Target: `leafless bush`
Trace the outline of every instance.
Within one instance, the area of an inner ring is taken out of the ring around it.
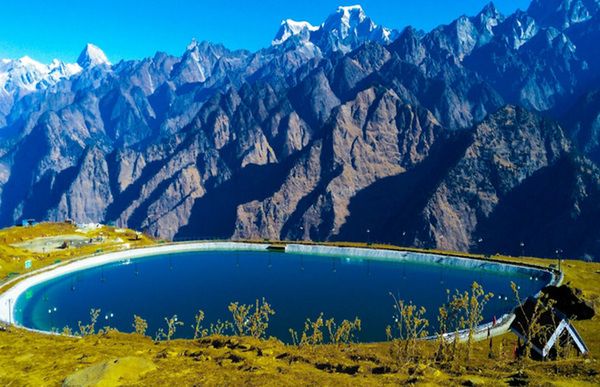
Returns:
[[[304,328],[302,333],[300,337],[299,337],[297,332],[293,329],[289,329],[290,333],[292,337],[292,341],[295,345],[306,346],[304,345],[313,346],[323,343],[324,339],[323,328],[325,323],[322,312],[313,322],[310,318],[307,318],[304,324]]]
[[[208,333],[210,335],[225,335],[229,332],[233,333],[234,331],[233,325],[231,322],[227,321],[221,321],[219,318],[215,323],[211,323]]]
[[[353,342],[355,338],[355,334],[361,330],[361,321],[357,316],[353,321],[343,320],[340,324],[336,324],[334,318],[327,319],[325,322],[329,335],[329,342],[337,345],[342,344],[347,344]]]
[[[289,329],[293,345],[306,346],[315,346],[326,342],[323,328],[327,328],[328,338],[327,342],[338,345],[343,344],[347,344],[354,342],[356,333],[361,330],[361,321],[357,316],[353,321],[347,320],[343,320],[340,324],[336,323],[334,318],[325,319],[322,312],[313,322],[308,317],[304,324],[304,328],[300,337],[295,329]]]
[[[91,335],[95,333],[95,325],[97,321],[101,311],[100,309],[91,309],[90,312],[90,323],[86,325],[82,324],[81,321],[78,321],[79,333],[82,336]]]
[[[167,331],[165,332],[163,328],[159,328],[155,337],[156,342],[157,341],[165,340],[169,342],[176,332],[178,326],[184,325],[183,321],[179,321],[177,315],[172,316],[174,317],[168,318],[164,318],[167,325]]]
[[[235,302],[230,304],[228,309],[232,313],[235,330],[239,336],[251,336],[257,338],[265,338],[270,316],[276,314],[269,303],[263,298],[261,303],[257,298],[255,305],[246,305]]]
[[[403,300],[398,300],[391,292],[390,294],[394,301],[394,325],[386,327],[386,334],[389,339],[393,340],[391,350],[392,357],[399,361],[411,361],[417,359],[422,352],[422,349],[419,340],[427,336],[427,329],[429,322],[425,317],[426,309],[413,304],[412,302],[407,303]]]
[[[202,327],[202,321],[204,320],[205,316],[204,312],[200,309],[197,314],[195,316],[195,325],[191,326],[194,330],[194,340],[200,337],[204,337],[208,334],[208,330]]]

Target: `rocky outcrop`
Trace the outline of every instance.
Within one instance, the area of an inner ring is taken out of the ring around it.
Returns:
[[[92,385],[99,386],[106,386],[123,383],[134,383],[146,373],[156,370],[157,366],[151,361],[145,358],[129,356],[106,361],[95,364],[82,369],[66,377],[62,385],[66,387],[73,386],[88,386]]]
[[[595,315],[595,311],[591,302],[585,300],[580,289],[573,288],[566,285],[560,286],[548,286],[542,289],[543,294],[547,297],[547,300],[552,300],[553,304],[553,307],[565,314],[569,319],[578,320],[587,320],[592,319]]]

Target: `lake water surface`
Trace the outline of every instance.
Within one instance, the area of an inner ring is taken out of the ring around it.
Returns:
[[[161,255],[114,263],[62,276],[32,287],[18,298],[15,310],[17,321],[24,326],[42,330],[61,329],[66,326],[76,329],[78,321],[88,324],[90,308],[102,309],[96,328],[110,326],[126,332],[132,331],[133,315],[139,315],[149,322],[148,334],[153,336],[159,327],[165,327],[164,318],[175,315],[186,324],[178,329],[178,337],[193,337],[194,316],[200,308],[206,315],[204,327],[217,320],[230,320],[229,302],[253,303],[258,298],[265,298],[277,313],[270,320],[268,334],[289,342],[289,327],[300,331],[307,317],[314,319],[321,313],[338,321],[359,317],[362,321],[362,330],[357,338],[365,342],[385,340],[385,327],[393,322],[393,302],[390,292],[397,297],[425,307],[431,323],[430,332],[434,331],[438,307],[447,300],[446,289],[468,290],[473,281],[482,284],[485,290],[496,294],[483,311],[487,321],[511,311],[516,304],[510,286],[511,280],[519,285],[522,297],[537,293],[548,281],[520,273],[504,273],[453,267],[437,264],[381,261],[369,259],[252,251],[200,251]]]

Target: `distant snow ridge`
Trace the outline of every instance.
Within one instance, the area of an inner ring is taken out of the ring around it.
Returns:
[[[293,36],[299,37],[300,42],[312,42],[325,51],[338,51],[347,52],[367,41],[374,41],[383,44],[387,44],[394,40],[399,35],[398,31],[377,25],[366,14],[360,4],[350,6],[341,6],[318,27],[306,21],[296,21],[289,19],[282,21],[280,28],[272,42],[273,46],[280,45]]]
[[[68,79],[88,69],[101,65],[109,66],[111,65],[103,51],[93,44],[87,44],[79,56],[77,63],[65,63],[55,58],[50,64],[43,64],[27,56],[17,59],[0,59],[0,125],[5,124],[4,118],[10,111],[12,104],[25,95],[51,87],[63,80]]]
[[[48,65],[43,64],[34,60],[27,56],[15,60],[7,59],[2,59],[0,63],[0,92],[11,95],[20,92],[30,92],[48,87],[56,83],[62,79],[70,77],[78,73],[83,69],[77,64],[68,64],[56,59]]]
[[[96,46],[88,43],[79,56],[77,63],[68,63],[55,59],[48,65],[39,62],[27,56],[15,60],[11,59],[0,59],[0,93],[4,95],[11,95],[27,93],[47,88],[63,80],[78,74],[84,69],[91,68],[100,65],[105,65],[110,66],[110,63],[102,50]]]

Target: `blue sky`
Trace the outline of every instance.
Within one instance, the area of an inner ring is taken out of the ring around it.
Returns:
[[[270,0],[228,0],[216,1],[194,0],[115,0],[94,1],[90,0],[0,0],[2,19],[0,23],[0,58],[16,58],[27,55],[39,61],[48,62],[54,58],[70,61],[74,61],[85,44],[91,42],[102,48],[113,63],[123,59],[133,59],[151,56],[157,51],[180,55],[192,38],[222,43],[230,48],[244,48],[255,50],[268,45],[275,34],[282,19],[306,20],[314,24],[319,24],[340,5],[361,4],[367,13],[376,23],[393,28],[401,29],[408,25],[427,30],[450,21],[463,14],[474,15],[490,0],[367,0],[350,2],[337,0],[300,0],[292,1]],[[496,0],[495,4],[506,15],[518,8],[526,9],[530,0]]]

